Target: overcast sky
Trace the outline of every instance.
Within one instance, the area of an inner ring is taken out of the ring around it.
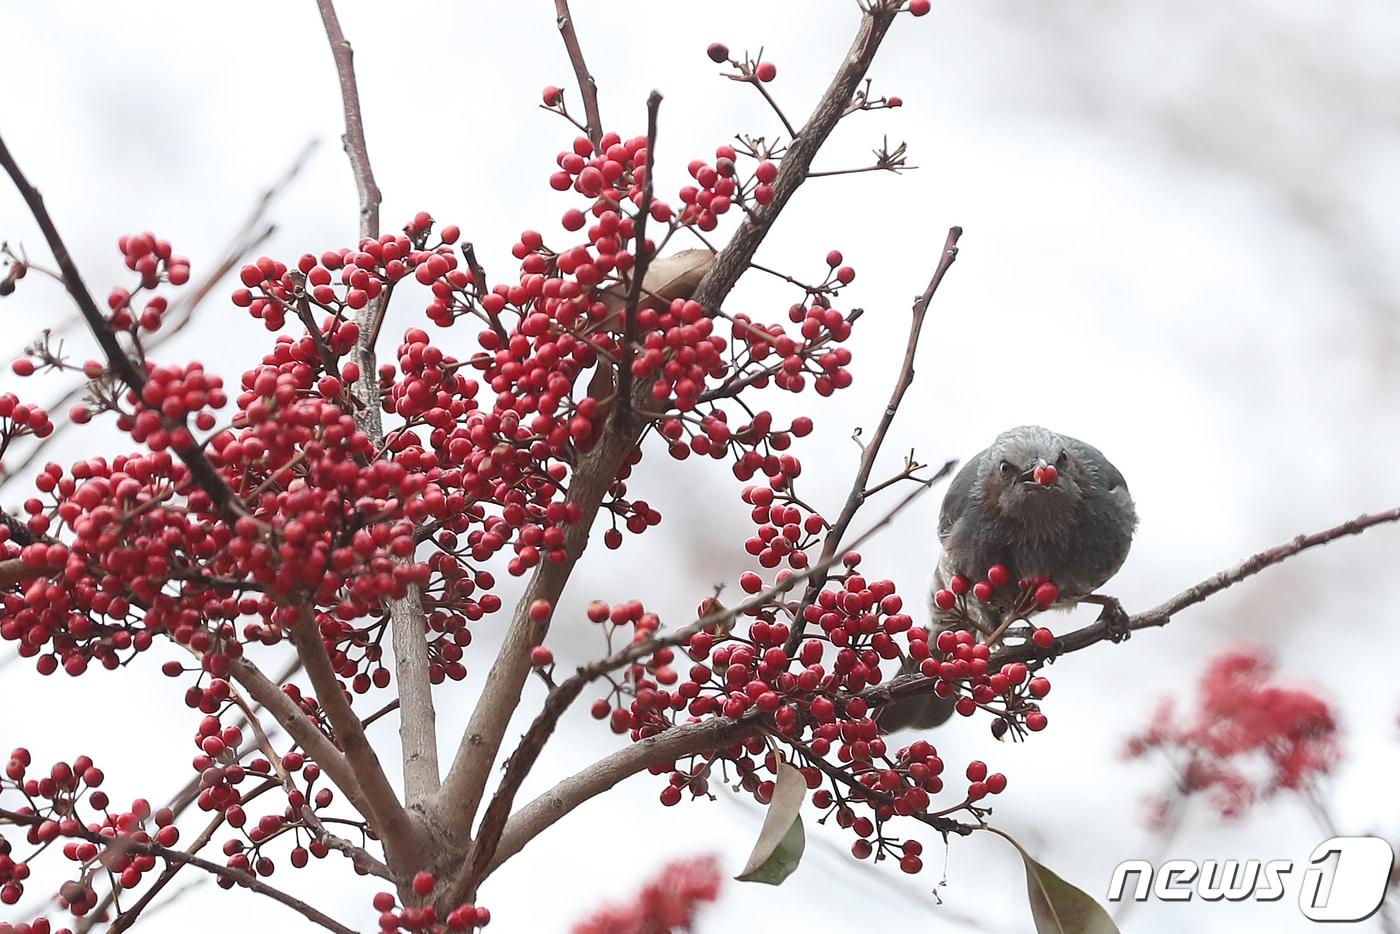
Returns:
[[[805,444],[804,497],[834,511],[856,467],[852,428],[875,424],[901,354],[910,298],[923,289],[949,225],[964,226],[963,252],[936,299],[915,383],[887,444],[889,473],[911,447],[927,462],[971,456],[1006,426],[1036,422],[1097,444],[1126,474],[1142,519],[1132,557],[1110,588],[1130,609],[1147,607],[1261,547],[1397,502],[1400,200],[1400,60],[1394,53],[1400,10],[1384,0],[1186,0],[1173,4],[940,0],[928,18],[901,17],[872,68],[876,92],[902,96],[905,107],[848,119],[818,161],[820,170],[861,166],[882,137],[907,141],[917,172],[816,179],[800,193],[759,254],[762,263],[801,275],[838,247],[859,273],[847,300],[867,310],[851,341],[855,386],[811,411],[819,430]],[[0,132],[45,197],[94,291],[122,280],[116,236],[151,228],[207,271],[264,187],[313,139],[321,145],[269,212],[279,229],[264,250],[283,259],[354,242],[356,195],[339,143],[341,112],[332,63],[312,1],[224,4],[0,1]],[[1158,855],[1140,806],[1165,778],[1152,764],[1119,762],[1120,746],[1166,692],[1189,692],[1206,659],[1243,639],[1275,645],[1283,669],[1338,701],[1351,756],[1328,793],[1345,830],[1400,832],[1394,802],[1399,531],[1389,527],[1302,557],[1121,646],[1102,645],[1053,666],[1049,729],[1025,745],[994,744],[981,722],[949,726],[934,738],[950,763],[982,757],[1011,778],[994,820],[1067,878],[1101,898],[1116,862]],[[535,107],[546,83],[576,92],[548,2],[341,2],[341,20],[355,48],[368,138],[390,230],[422,209],[462,226],[494,280],[510,268],[509,246],[524,228],[552,229],[567,202],[546,181],[573,128]],[[657,184],[673,193],[688,163],[739,132],[773,136],[779,127],[755,92],[719,78],[703,51],[711,40],[764,52],[780,69],[771,90],[794,120],[805,115],[843,56],[859,16],[854,2],[574,2],[580,34],[600,87],[605,124],[627,135],[644,131],[647,90],[663,91]],[[737,873],[762,819],[755,806],[721,790],[719,801],[660,808],[658,780],[643,775],[571,815],[496,874],[483,894],[500,930],[561,931],[606,898],[627,894],[671,856],[710,852]],[[893,929],[1026,931],[1030,923],[1015,853],[989,834],[926,853],[927,871],[914,879],[845,858],[848,837],[819,831],[802,868],[780,889],[729,883],[701,931]],[[106,771],[114,798],[165,795],[186,781],[195,723],[151,656],[121,673],[41,679],[24,663],[3,668],[0,746],[28,744],[42,762],[89,752]],[[747,513],[727,472],[653,456],[632,485],[666,516],[662,526],[619,554],[585,556],[563,603],[637,597],[679,622],[711,587],[743,571]],[[1168,856],[1305,859],[1323,835],[1295,802],[1280,802],[1233,826],[1196,812]],[[231,382],[269,346],[268,334],[220,296],[160,356],[203,361]],[[294,930],[280,905],[203,885],[143,922],[146,932]],[[1147,904],[1132,914],[1131,932],[1307,930],[1291,897],[1273,905]],[[918,607],[936,557],[936,495],[921,503],[866,552],[870,571],[893,578]],[[330,859],[314,872],[273,877],[357,926],[373,928],[373,885]],[[526,796],[619,743],[585,716],[569,719],[526,785]],[[31,283],[0,305],[7,354],[72,313],[57,289]],[[748,276],[726,307],[774,318],[792,299],[777,283]],[[0,237],[45,255],[20,199],[0,185]],[[476,680],[439,695],[444,750],[470,710]],[[64,437],[52,453],[61,463],[121,444],[95,430]],[[566,664],[600,652],[583,626],[549,639]],[[4,371],[0,386],[42,403],[63,390]],[[492,625],[479,625],[470,664],[479,675],[494,649]],[[426,324],[419,307],[397,301],[387,330]],[[441,336],[451,349],[475,346],[466,330]],[[2,489],[10,507],[28,494],[19,480]],[[794,414],[792,399],[772,397],[774,412]]]

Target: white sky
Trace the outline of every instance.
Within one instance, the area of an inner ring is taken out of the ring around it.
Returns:
[[[1256,549],[1397,501],[1397,205],[1396,10],[1392,4],[1189,0],[1158,9],[1076,0],[1047,4],[941,1],[926,19],[901,18],[874,65],[875,91],[903,96],[904,108],[847,120],[817,167],[859,166],[883,135],[908,142],[916,173],[814,180],[797,198],[759,255],[763,264],[802,273],[838,247],[859,272],[849,300],[868,309],[852,340],[856,386],[813,411],[819,430],[805,445],[804,497],[836,509],[856,464],[850,429],[875,423],[901,352],[909,300],[924,286],[949,224],[964,225],[963,252],[937,298],[912,391],[888,441],[888,472],[911,446],[928,462],[971,455],[1008,425],[1035,421],[1098,444],[1128,476],[1142,519],[1134,554],[1111,588],[1132,609],[1148,606]],[[285,258],[353,242],[356,216],[333,69],[313,2],[99,4],[0,2],[0,131],[46,199],[94,291],[121,280],[115,237],[152,228],[207,270],[257,194],[310,138],[323,145],[271,212],[280,229],[266,252]],[[1395,832],[1397,545],[1393,527],[1305,556],[1126,644],[1079,653],[1052,668],[1051,728],[1024,746],[994,744],[981,723],[950,726],[934,738],[950,763],[981,756],[1011,777],[994,818],[1061,874],[1100,897],[1120,859],[1156,855],[1138,806],[1164,776],[1116,754],[1165,691],[1189,692],[1206,658],[1239,639],[1274,642],[1285,670],[1338,700],[1351,753],[1331,796],[1344,829]],[[494,279],[510,269],[509,246],[522,228],[552,230],[567,202],[545,183],[572,128],[535,108],[544,84],[573,85],[549,3],[343,3],[340,18],[355,47],[369,143],[390,229],[421,209],[462,226]],[[753,91],[718,78],[703,51],[710,40],[766,51],[780,69],[772,90],[795,120],[804,116],[843,55],[858,15],[851,2],[574,3],[609,128],[641,133],[648,88],[662,90],[659,186],[674,192],[688,162],[740,131],[772,135],[776,123]],[[501,931],[560,931],[605,899],[630,892],[672,856],[712,851],[737,872],[761,817],[734,797],[661,809],[658,781],[643,775],[571,815],[492,878],[483,896]],[[931,843],[919,878],[843,859],[847,836],[820,833],[801,869],[780,889],[730,883],[701,927],[829,931],[928,923],[942,930],[1027,931],[1020,867],[1008,847],[983,835],[952,848],[940,908],[927,893],[940,879],[941,848]],[[112,795],[160,797],[186,781],[194,723],[151,656],[122,674],[42,679],[20,663],[3,669],[0,747],[27,743],[42,762],[89,752],[107,772]],[[655,452],[632,486],[666,515],[662,527],[618,554],[586,557],[564,602],[640,597],[676,623],[714,583],[738,578],[747,516],[732,478]],[[1195,817],[1170,856],[1304,859],[1322,836],[1299,805],[1280,802],[1240,826]],[[280,905],[204,885],[143,922],[145,931],[299,929]],[[232,382],[269,342],[255,321],[214,300],[162,358],[202,360]],[[1130,932],[1305,930],[1291,896],[1272,906],[1145,905],[1132,915]],[[918,606],[935,558],[936,497],[928,497],[865,554]],[[332,858],[315,872],[272,878],[370,930],[372,885]],[[7,354],[70,313],[58,291],[31,282],[0,305]],[[618,743],[584,716],[570,720],[539,763],[525,797]],[[0,185],[0,237],[44,252],[18,197]],[[750,275],[727,306],[776,318],[791,298]],[[472,704],[471,680],[438,696],[445,754]],[[600,651],[582,625],[549,640],[566,663]],[[58,390],[5,372],[0,386],[41,402]],[[492,626],[479,625],[470,667],[479,674],[494,650]],[[93,431],[55,446],[60,462],[93,452]],[[424,323],[417,307],[398,301],[388,331]],[[2,492],[11,506],[28,494],[19,481]],[[466,330],[442,338],[449,347],[470,347]],[[376,735],[392,749],[389,721]]]

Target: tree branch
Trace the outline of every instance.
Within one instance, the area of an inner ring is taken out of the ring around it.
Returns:
[[[557,26],[567,51],[576,79],[585,110],[585,131],[595,146],[599,146],[603,133],[597,93],[597,85],[587,66],[574,26],[574,22],[567,0],[555,0]]]
[[[399,728],[406,803],[419,812],[440,786],[435,714],[429,670],[429,656],[421,592],[413,585],[405,598],[387,600],[395,665],[396,684],[400,695]],[[340,26],[332,0],[317,0],[339,77],[346,129],[344,143],[359,193],[361,238],[378,237],[381,194],[370,164],[353,62],[353,51]],[[368,323],[382,321],[390,294],[388,288],[360,313],[360,337],[355,354],[363,376],[352,389],[362,405],[355,414],[357,424],[378,447],[384,439],[374,346],[380,328]]]
[[[842,511],[824,539],[821,560],[824,564],[841,549],[841,540],[858,511],[871,493],[867,488],[872,470],[886,436],[905,394],[912,383],[915,374],[914,367],[921,331],[930,303],[944,276],[957,257],[962,228],[955,226],[949,230],[939,262],[924,292],[914,303],[903,361],[893,390],[874,435],[864,448],[857,472]],[[826,582],[826,575],[810,577],[785,647],[789,658],[796,655],[804,635],[805,621],[803,610],[812,603]]]
[[[37,222],[59,267],[63,284],[79,310],[106,357],[110,369],[139,397],[146,381],[146,375],[122,348],[107,318],[102,314],[84,283],[77,267],[45,206],[42,195],[26,178],[0,137],[0,161]],[[175,449],[194,481],[210,499],[230,527],[236,520],[234,497],[225,482],[205,457],[202,448],[194,443]],[[162,415],[161,420],[167,429],[187,429],[186,420]]]
[[[339,81],[345,121],[344,148],[351,164],[359,196],[360,237],[377,237],[379,232],[379,209],[382,197],[374,177],[368,154],[353,60],[353,49],[343,33],[332,0],[317,0],[317,4],[335,63]],[[372,370],[365,376],[372,377]]]
[[[581,457],[567,497],[581,508],[580,519],[565,529],[565,560],[558,565],[544,560],[537,568],[515,610],[500,651],[486,677],[484,686],[434,806],[434,815],[453,839],[466,840],[510,719],[517,706],[530,669],[529,651],[543,641],[550,621],[536,622],[530,619],[529,608],[538,599],[555,606],[579,556],[583,553],[601,500],[635,445],[631,432],[608,431],[600,442]]]
[[[210,861],[189,853],[171,849],[152,842],[140,843],[133,840],[118,840],[104,836],[79,823],[74,834],[105,849],[112,849],[152,856],[170,863],[187,864],[271,898],[293,909],[309,920],[338,934],[357,934],[354,930],[338,922],[306,903],[261,881],[252,874]],[[48,819],[42,816],[0,809],[0,818],[17,825],[31,826]]]
[[[725,629],[736,619],[770,604],[777,598],[806,581],[817,579],[841,559],[841,555],[831,555],[801,572],[793,575],[736,606],[708,614],[677,630],[630,644],[602,660],[580,667],[577,673],[550,691],[543,708],[506,764],[504,777],[486,812],[472,850],[472,856],[454,893],[462,897],[473,891],[494,865],[493,859],[498,843],[513,817],[507,820],[516,793],[534,764],[562,714],[589,682],[666,648],[682,645],[698,632],[714,628]],[[855,548],[871,539],[938,481],[950,473],[955,462],[948,462],[936,475],[921,483],[850,545]]]
[[[1006,647],[990,657],[987,670],[994,672],[1009,663],[1047,657],[1054,659],[1104,641],[1121,641],[1123,631],[1132,632],[1164,626],[1180,611],[1197,604],[1239,582],[1304,551],[1347,536],[1359,534],[1375,526],[1400,521],[1400,507],[1382,512],[1364,515],[1319,532],[1299,536],[1255,554],[1237,564],[1191,586],[1153,608],[1129,617],[1125,626],[1102,619],[1057,638],[1048,652],[1028,644]],[[896,699],[929,692],[935,679],[918,675],[906,675],[857,695],[874,707]]]
[[[312,610],[303,606],[291,630],[291,636],[321,706],[335,731],[336,737],[357,780],[369,811],[365,814],[384,843],[391,865],[404,858],[415,850],[416,831],[388,780],[373,748],[369,743],[359,718],[354,712],[333,669]]]
[[[736,720],[715,717],[696,724],[678,726],[609,755],[563,781],[519,810],[508,822],[486,872],[494,870],[569,811],[635,773],[690,755],[711,750],[761,731],[764,725],[756,708]],[[1165,625],[1175,613],[1196,604],[1238,582],[1307,549],[1386,523],[1400,521],[1400,507],[1380,513],[1365,515],[1318,533],[1301,536],[1259,553],[1187,589],[1154,608],[1130,618],[1129,627],[1133,631]],[[904,697],[930,692],[935,679],[909,674],[845,698],[858,697],[874,708]],[[1061,654],[1111,639],[1110,627],[1101,621],[1059,638],[1053,650]],[[995,671],[1005,664],[1035,657],[1035,651],[1017,646],[998,653],[989,660],[989,670]]]
[[[394,877],[386,865],[364,849],[328,831],[310,800],[306,800],[295,817],[304,822],[314,839],[346,856],[360,872],[393,881]],[[234,691],[231,698],[242,711],[245,719],[254,733],[256,744],[277,774],[279,780],[289,795],[298,791],[292,776],[287,770],[253,709],[244,698]]]
[[[758,732],[761,728],[757,721],[714,718],[697,724],[678,727],[639,741],[607,756],[561,782],[525,806],[510,819],[502,835],[487,871],[493,871],[560,818],[591,798],[610,789],[623,780],[654,765],[675,761],[686,756],[714,749]]]
[[[566,532],[566,560],[560,564],[541,563],[523,594],[447,776],[431,810],[453,838],[462,839],[469,833],[511,716],[517,706],[530,669],[528,653],[546,634],[549,622],[538,624],[529,621],[528,608],[538,598],[555,605],[581,552],[603,496],[636,443],[636,431],[622,432],[613,426],[595,447],[581,457],[569,489],[569,500],[580,506],[581,516]],[[814,157],[840,119],[895,16],[898,4],[878,3],[867,8],[848,54],[795,142],[786,153],[774,185],[774,201],[764,209],[748,216],[690,296],[715,314],[740,277],[784,207],[803,182]],[[633,406],[639,407],[641,389],[633,387]],[[565,14],[568,6],[556,0]],[[571,24],[561,21],[561,32]]]
[[[749,214],[723,250],[693,297],[713,313],[718,308],[745,270],[787,203],[806,179],[814,158],[836,126],[869,67],[895,16],[898,5],[881,1],[868,5],[860,23],[857,34],[841,65],[808,120],[783,156],[779,173],[773,183],[774,201]]]
[[[651,258],[645,236],[647,222],[653,203],[655,152],[658,113],[662,95],[653,88],[647,99],[648,120],[646,173],[642,201],[636,217],[634,240],[636,245],[635,260],[623,314],[623,341],[617,366],[617,404],[613,413],[623,431],[629,430],[632,413],[633,363],[636,337],[635,332],[637,311],[642,298],[643,283]]]
[[[368,818],[372,812],[354,772],[343,754],[308,716],[275,684],[267,679],[259,669],[243,656],[231,661],[230,675],[259,703],[268,710],[288,734],[317,764],[329,779],[336,784],[360,813]]]

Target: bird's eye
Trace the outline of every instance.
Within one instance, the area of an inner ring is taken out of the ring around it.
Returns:
[[[1069,458],[1067,451],[1061,449],[1056,461],[1056,466],[1059,468],[1063,468],[1068,464]]]
[[[1000,471],[1003,476],[1009,476],[1016,472],[1016,468],[1010,461],[1003,459],[1000,464]]]

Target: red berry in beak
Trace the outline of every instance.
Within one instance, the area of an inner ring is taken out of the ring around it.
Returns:
[[[1036,467],[1032,474],[1035,481],[1043,486],[1050,486],[1054,485],[1058,477],[1058,471],[1056,467],[1047,465]]]

